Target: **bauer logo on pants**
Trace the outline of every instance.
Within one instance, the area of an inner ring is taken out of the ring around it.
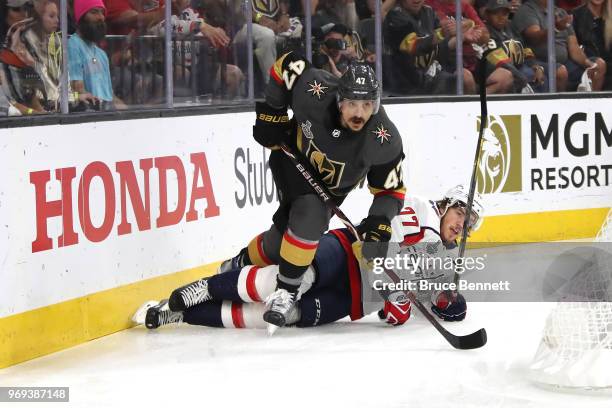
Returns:
[[[488,126],[484,131],[482,145],[477,167],[477,186],[480,193],[518,192],[522,190],[521,126],[521,115],[489,115]],[[476,130],[478,131],[480,126],[480,117],[478,118]]]

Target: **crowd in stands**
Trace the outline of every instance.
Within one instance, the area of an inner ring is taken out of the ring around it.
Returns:
[[[381,4],[382,49],[375,48],[375,0],[149,0],[68,0],[68,49],[64,53],[60,28],[59,0],[0,0],[0,116],[60,112],[62,95],[68,95],[69,111],[101,111],[163,105],[168,98],[165,94],[165,48],[166,40],[165,1],[171,1],[170,31],[171,35],[173,95],[176,104],[244,101],[248,92],[249,48],[252,54],[255,97],[260,97],[269,78],[268,71],[277,57],[289,51],[305,52],[306,36],[311,35],[313,64],[340,77],[352,60],[362,60],[374,66],[378,56],[382,61],[385,96],[449,95],[456,94],[458,74],[462,79],[464,94],[474,94],[482,86],[491,94],[548,92],[549,75],[555,75],[557,92],[612,90],[612,0],[559,0],[555,3],[554,27],[548,27],[547,0],[462,0],[462,21],[455,20],[455,0],[383,0]],[[547,40],[549,29],[554,30],[556,67],[549,73]],[[306,33],[305,2],[310,1],[312,32]],[[456,52],[459,45],[462,52],[462,71],[457,73]],[[251,38],[246,18],[252,14]],[[486,61],[486,68],[477,62],[482,56]],[[459,29],[463,43],[456,43]]]

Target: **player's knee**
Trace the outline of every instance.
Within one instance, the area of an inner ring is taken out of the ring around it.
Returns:
[[[330,214],[325,204],[315,195],[310,194],[301,196],[295,201],[291,209],[289,225],[292,231],[300,237],[312,240],[318,240],[327,229],[329,224]]]

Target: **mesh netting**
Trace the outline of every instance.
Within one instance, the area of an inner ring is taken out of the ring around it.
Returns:
[[[542,340],[531,367],[533,371],[532,377],[536,382],[565,387],[590,388],[605,388],[612,387],[612,316],[612,256],[606,251],[602,250],[593,252],[592,259],[569,281],[564,289],[564,302],[560,302],[547,318]],[[597,242],[612,242],[612,209],[608,214],[595,240]]]

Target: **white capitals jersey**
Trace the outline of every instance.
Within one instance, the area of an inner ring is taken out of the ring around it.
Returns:
[[[406,196],[402,210],[391,222],[392,228],[392,237],[388,257],[396,260],[394,270],[404,281],[451,282],[454,275],[452,260],[456,255],[455,244],[445,245],[442,241],[440,234],[441,215],[434,201],[415,196]],[[367,314],[379,309],[382,304],[374,300],[380,299],[380,293],[373,288],[374,281],[392,282],[385,273],[377,274],[365,269],[362,263],[361,267],[364,313]],[[432,290],[413,290],[422,302],[430,301]]]

